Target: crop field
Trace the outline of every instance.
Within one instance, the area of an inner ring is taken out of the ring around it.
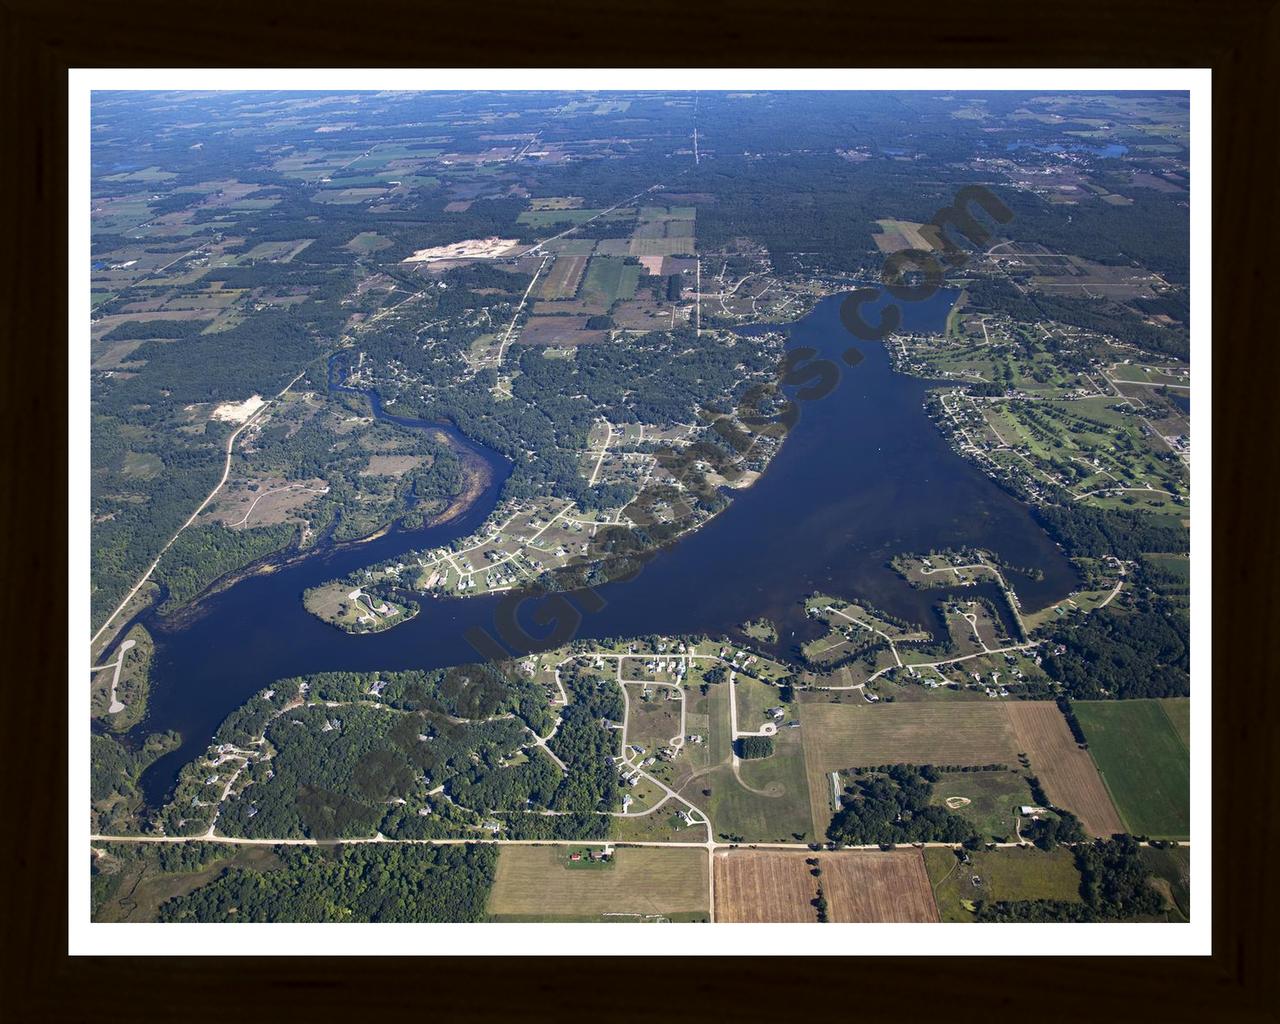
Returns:
[[[1179,737],[1189,750],[1191,742],[1190,731],[1190,701],[1186,698],[1168,698],[1159,700],[1159,702]]]
[[[1158,700],[1080,701],[1073,705],[1089,743],[1089,751],[1130,833],[1163,838],[1188,838],[1190,826],[1190,774],[1189,751],[1163,704]],[[1182,704],[1189,715],[1189,701]]]
[[[1094,836],[1108,836],[1126,830],[1089,752],[1080,749],[1056,704],[1048,701],[1028,701],[1008,704],[1008,712],[1015,729],[1020,749],[1028,755],[1033,773],[1037,776],[1049,799],[1056,805],[1070,811],[1078,817],[1085,831]]]
[[[537,229],[543,229],[558,225],[567,224],[578,225],[600,215],[603,211],[599,209],[591,209],[549,208],[549,209],[525,211],[517,217],[517,223],[525,224]],[[609,219],[617,219],[615,215],[624,211],[615,211],[613,215],[609,215]]]
[[[880,231],[871,237],[882,253],[891,253],[907,249],[932,250],[932,245],[920,233],[921,224],[912,222],[888,219],[877,220]]]
[[[820,885],[828,905],[828,920],[841,923],[936,922],[938,917],[923,859],[919,850],[825,852],[818,854],[796,851],[739,849],[715,856],[715,888],[716,920],[724,922],[776,923],[815,922],[818,914],[813,904]],[[807,860],[816,858],[821,875],[815,876]]]
[[[518,344],[546,346],[573,346],[604,341],[607,337],[607,332],[603,330],[589,330],[585,328],[586,316],[535,316],[529,319],[515,340]]]
[[[588,261],[588,257],[584,255],[565,255],[557,258],[540,288],[539,294],[544,299],[551,300],[571,298],[575,295]]]
[[[828,772],[850,768],[895,763],[975,765],[1016,762],[1018,745],[1004,705],[990,702],[897,703],[869,706],[859,703],[804,703],[800,713],[805,740],[805,750],[812,814],[824,827],[830,818]]]
[[[972,907],[978,901],[1015,901],[1044,899],[1080,901],[1080,877],[1071,851],[1063,846],[1047,852],[1031,847],[1003,848],[995,850],[970,852],[968,865],[961,863],[953,850],[931,846],[922,852],[942,922],[964,922],[973,920]]]
[[[606,921],[707,920],[709,888],[706,852],[695,848],[620,848],[609,866],[594,870],[573,870],[570,866],[568,846],[504,846],[501,852],[486,910],[494,921]]]
[[[585,278],[581,286],[582,298],[587,301],[598,300],[607,308],[619,299],[630,300],[633,296],[643,268],[625,264],[620,258],[596,256],[591,259]]]
[[[894,763],[977,765],[1014,761],[1018,750],[1005,705],[984,700],[946,703],[897,703],[868,706],[851,703],[816,703],[803,705],[801,713],[810,759],[822,771]]]
[[[714,859],[716,920],[720,922],[743,923],[789,923],[816,922],[818,913],[812,903],[817,897],[818,880],[811,875],[803,852],[751,850],[740,849],[716,854]]]
[[[628,254],[634,256],[674,256],[691,254],[695,248],[694,237],[688,236],[652,238],[634,237],[629,241]]]

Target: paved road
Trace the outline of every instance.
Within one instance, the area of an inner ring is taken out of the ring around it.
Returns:
[[[107,714],[116,714],[124,710],[126,706],[118,700],[117,693],[119,679],[126,652],[136,645],[134,640],[129,639],[122,642],[118,650],[116,662],[92,668],[91,671],[99,671],[114,668],[114,672],[110,694],[111,698]]]

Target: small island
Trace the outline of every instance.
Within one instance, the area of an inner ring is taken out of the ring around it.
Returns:
[[[421,608],[415,601],[391,600],[380,588],[366,589],[353,583],[338,581],[307,590],[303,596],[304,605],[309,612],[327,623],[353,634],[373,633],[391,628],[415,617]]]
[[[766,617],[745,622],[741,627],[743,634],[754,640],[768,644],[773,644],[777,642],[777,629],[773,622]]]

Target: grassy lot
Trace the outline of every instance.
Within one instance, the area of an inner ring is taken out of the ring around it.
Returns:
[[[1122,818],[1131,833],[1162,838],[1188,839],[1190,825],[1189,750],[1159,700],[1127,700],[1077,702],[1072,705],[1088,739],[1089,749]]]
[[[755,679],[739,674],[735,680],[734,685],[736,692],[737,710],[739,730],[746,732],[757,731],[766,723],[774,721],[772,717],[765,714],[766,709],[779,706],[781,702],[778,689],[767,685]]]
[[[1151,884],[1160,891],[1166,900],[1166,920],[1175,922],[1190,921],[1190,864],[1191,850],[1187,846],[1162,849],[1146,847],[1141,850],[1142,859],[1153,873]]]
[[[942,922],[964,922],[973,920],[971,907],[979,900],[1006,901],[1045,899],[1078,901],[1080,880],[1072,852],[1061,847],[1047,853],[1034,848],[1007,848],[970,853],[970,864],[961,864],[952,850],[933,847],[924,850],[925,861]],[[972,880],[975,875],[980,880],[976,886]]]
[[[982,838],[1000,841],[1013,841],[1016,835],[1015,823],[1016,811],[1019,806],[1032,803],[1031,790],[1024,776],[1016,771],[995,772],[943,773],[939,781],[934,784],[932,803],[946,807],[972,823]],[[960,806],[952,806],[945,803],[949,797],[955,802],[965,798],[971,802]]]
[[[629,709],[627,740],[629,744],[642,747],[650,754],[669,744],[672,738],[680,735],[680,702],[667,699],[670,687],[651,686],[652,700],[645,702],[641,696],[645,684],[631,683],[626,686]]]
[[[702,849],[623,848],[615,851],[613,867],[605,870],[571,870],[567,846],[507,846],[502,849],[487,908],[491,921],[584,921],[707,920],[709,887],[707,856]]]

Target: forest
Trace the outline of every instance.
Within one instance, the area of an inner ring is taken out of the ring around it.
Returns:
[[[937,769],[929,765],[919,766],[900,764],[891,766],[884,772],[856,773],[852,786],[846,787],[841,809],[837,811],[826,831],[827,838],[837,845],[892,844],[922,842],[974,842],[978,837],[969,822],[943,807],[930,805],[934,782],[940,777]]]
[[[176,897],[161,905],[159,916],[161,922],[289,922],[306,923],[363,922],[472,922],[482,920],[499,853],[495,846],[475,844],[442,846],[394,845],[342,845],[328,848],[276,847],[282,868],[265,871],[231,868],[188,895]]]

